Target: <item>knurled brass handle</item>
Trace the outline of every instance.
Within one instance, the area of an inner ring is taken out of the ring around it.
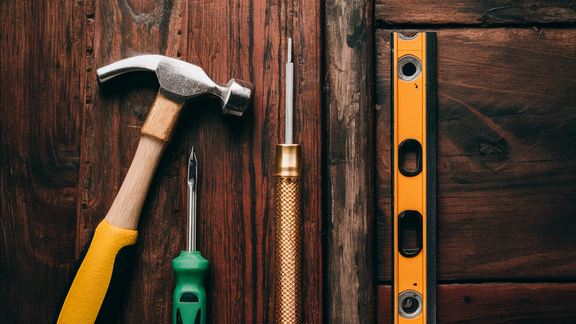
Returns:
[[[276,278],[275,301],[275,313],[276,323],[301,323],[301,206],[300,159],[300,145],[277,145],[276,194]]]

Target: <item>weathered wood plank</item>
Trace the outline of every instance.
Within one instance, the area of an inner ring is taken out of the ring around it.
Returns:
[[[440,285],[437,290],[438,294],[438,323],[566,323],[574,323],[576,319],[576,310],[573,305],[576,295],[576,283],[536,283],[532,284],[506,283],[486,283],[482,284]],[[378,323],[389,323],[392,317],[391,286],[378,286]]]
[[[326,48],[326,127],[327,157],[326,220],[326,251],[325,296],[327,323],[369,323],[374,321],[375,311],[373,240],[374,207],[373,196],[373,97],[371,90],[373,86],[372,25],[372,1],[327,1],[326,6],[326,27],[325,34]]]
[[[302,202],[303,218],[303,253],[302,257],[303,315],[304,322],[314,323],[322,321],[321,241],[320,230],[321,222],[320,179],[321,143],[320,4],[315,2],[266,2],[234,1],[230,3],[206,3],[192,0],[188,5],[188,61],[203,66],[216,81],[223,83],[234,77],[251,81],[256,89],[252,112],[242,121],[224,121],[215,110],[195,114],[189,121],[190,141],[198,144],[200,162],[203,166],[201,182],[200,247],[212,263],[207,283],[210,298],[209,309],[213,322],[265,323],[274,321],[274,179],[275,145],[283,140],[284,128],[285,68],[288,37],[294,38],[295,71],[294,116],[295,142],[302,144],[303,166]]]
[[[0,8],[0,136],[0,287],[2,298],[0,305],[0,323],[45,323],[52,319],[64,289],[70,268],[74,262],[78,184],[80,157],[80,140],[83,112],[86,45],[83,38],[86,26],[86,9],[77,2],[64,1],[42,2],[33,5],[19,1],[2,1]]]
[[[377,26],[386,27],[400,24],[405,25],[413,24],[420,25],[490,25],[497,24],[504,25],[559,24],[576,24],[576,5],[572,0],[550,1],[495,1],[449,0],[443,1],[429,0],[421,1],[415,0],[399,1],[377,0],[375,7],[375,17]]]
[[[576,222],[572,216],[576,210],[576,202],[572,197],[576,181],[576,146],[571,144],[576,136],[576,111],[572,108],[576,98],[576,30],[572,29],[452,29],[438,31],[438,257],[438,280],[459,280],[522,279],[553,280],[561,278],[575,278],[576,242],[573,238]],[[377,156],[378,280],[390,281],[390,220],[391,214],[390,183],[390,31],[379,30],[376,34],[377,62],[376,100],[379,107],[376,114]]]

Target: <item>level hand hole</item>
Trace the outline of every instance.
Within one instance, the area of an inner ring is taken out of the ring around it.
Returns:
[[[407,216],[403,222],[401,230],[402,230],[402,238],[401,245],[403,250],[407,253],[414,253],[418,251],[420,247],[418,243],[419,219],[415,216]]]
[[[398,251],[405,257],[411,258],[419,254],[422,248],[422,216],[418,211],[412,210],[405,210],[398,215]]]
[[[398,148],[398,164],[399,170],[403,175],[411,177],[416,175],[420,173],[422,169],[422,147],[420,143],[416,140],[412,139],[407,139],[402,141]]]

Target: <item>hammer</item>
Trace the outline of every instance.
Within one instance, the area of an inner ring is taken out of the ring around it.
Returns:
[[[90,242],[88,242],[76,264],[71,284],[59,313],[57,323],[68,323],[72,324],[93,323],[99,318],[104,318],[105,308],[116,293],[112,284],[123,271],[120,263],[124,263],[126,248],[135,245],[137,238],[137,227],[141,211],[154,174],[162,155],[172,138],[184,104],[191,100],[207,96],[215,97],[221,100],[223,115],[241,117],[250,103],[253,93],[253,84],[232,78],[225,86],[213,82],[200,67],[179,60],[158,55],[144,55],[121,60],[101,68],[97,72],[99,81],[103,83],[119,75],[136,71],[152,71],[156,73],[160,88],[152,107],[142,128],[140,141],[134,158],[123,183],[105,219],[98,225]]]

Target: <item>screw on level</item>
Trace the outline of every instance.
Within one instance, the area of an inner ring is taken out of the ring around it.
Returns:
[[[421,314],[423,310],[423,300],[422,296],[419,292],[411,290],[407,290],[399,294],[398,299],[398,312],[400,316],[404,318],[409,319],[415,318]]]
[[[419,304],[415,297],[408,297],[407,298],[403,300],[402,305],[403,310],[407,313],[412,313],[416,311],[418,307]]]

